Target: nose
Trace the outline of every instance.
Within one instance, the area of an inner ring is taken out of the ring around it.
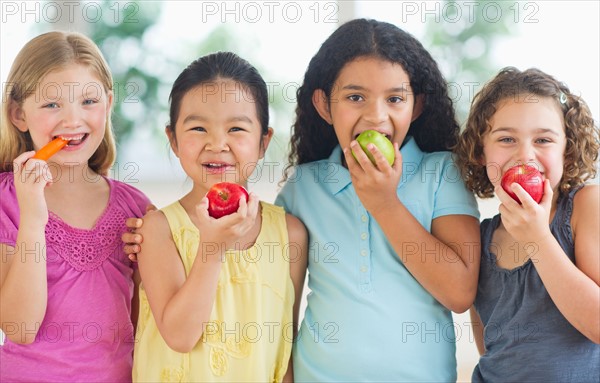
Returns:
[[[229,151],[229,147],[227,141],[227,135],[218,131],[214,131],[208,134],[208,138],[206,146],[206,150],[214,152],[218,152]]]
[[[527,142],[522,142],[518,147],[516,155],[516,158],[517,162],[525,164],[530,163],[535,161],[535,151],[533,147],[534,146]]]
[[[364,118],[369,124],[375,126],[379,125],[383,123],[388,120],[388,115],[387,108],[385,102],[378,100],[373,100],[368,106],[366,112],[365,110]]]
[[[63,126],[68,129],[73,129],[78,128],[81,124],[82,119],[81,116],[81,112],[80,108],[76,105],[70,104],[66,104],[63,108],[64,112],[63,113]]]

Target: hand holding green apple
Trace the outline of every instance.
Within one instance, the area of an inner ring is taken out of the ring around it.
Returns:
[[[371,143],[376,146],[386,159],[390,166],[394,163],[395,157],[395,151],[394,146],[390,140],[383,134],[377,131],[373,130],[367,130],[359,134],[356,140],[362,149],[373,164],[376,165],[376,160],[366,146]],[[352,153],[356,160],[356,158],[353,151]]]

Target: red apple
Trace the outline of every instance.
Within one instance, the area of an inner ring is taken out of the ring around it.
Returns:
[[[394,161],[395,157],[395,153],[394,146],[388,138],[383,134],[377,131],[373,130],[367,130],[360,133],[356,140],[367,156],[373,164],[376,164],[376,160],[366,146],[370,143],[374,144],[383,155],[389,164],[392,165]]]
[[[507,170],[507,171],[503,176],[501,180],[501,186],[513,199],[521,204],[521,202],[515,194],[510,188],[512,183],[517,183],[523,187],[526,192],[538,203],[541,201],[544,189],[544,180],[540,172],[534,167],[527,165],[517,165]]]
[[[247,191],[243,186],[234,183],[224,182],[213,184],[207,194],[207,197],[209,201],[208,212],[211,217],[218,218],[234,213],[239,209],[239,202],[242,197],[248,202],[249,195]]]

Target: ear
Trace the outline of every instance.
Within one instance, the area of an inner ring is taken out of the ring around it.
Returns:
[[[318,113],[329,125],[332,125],[332,120],[328,100],[325,93],[322,89],[316,89],[313,93],[312,98],[312,102]]]
[[[25,114],[21,106],[18,105],[14,100],[10,99],[9,101],[8,112],[10,120],[17,128],[20,132],[28,132],[28,127],[26,121]]]
[[[107,94],[107,114],[110,111],[113,103],[113,92],[111,91],[110,90]]]
[[[168,138],[171,148],[176,156],[178,157],[178,149],[177,142],[175,134],[171,129],[169,125],[165,128],[165,132]]]
[[[260,149],[259,158],[260,159],[264,158],[266,151],[271,140],[273,136],[274,132],[273,128],[269,127],[267,133],[261,137],[261,145]]]
[[[424,106],[424,94],[420,94],[415,97],[413,108],[412,117],[411,122],[415,121],[418,117],[422,114]]]

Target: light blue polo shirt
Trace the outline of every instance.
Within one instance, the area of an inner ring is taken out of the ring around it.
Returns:
[[[309,233],[308,285],[310,289],[304,318],[294,352],[295,381],[325,382],[330,381],[416,381],[439,382],[456,380],[455,335],[451,313],[440,304],[413,278],[387,240],[378,224],[364,208],[354,190],[348,170],[341,165],[342,152],[338,145],[329,158],[297,167],[275,201],[304,222]],[[446,215],[461,214],[479,217],[475,198],[465,187],[449,152],[423,153],[411,137],[402,148],[403,174],[398,187],[399,198],[420,223],[430,232],[432,219]],[[406,245],[405,252],[429,251],[438,252],[435,248],[423,250],[419,243]]]

